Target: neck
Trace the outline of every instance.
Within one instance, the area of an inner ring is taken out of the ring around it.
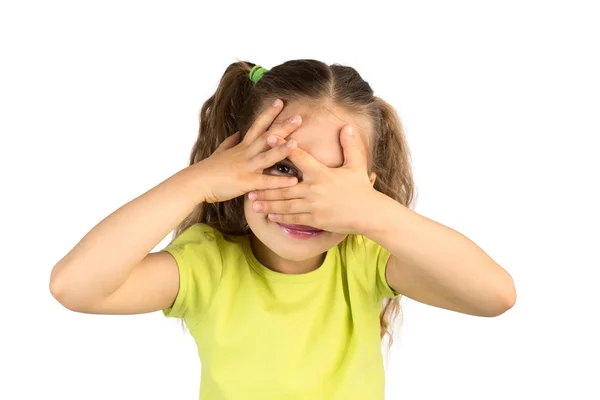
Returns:
[[[296,261],[285,259],[278,255],[266,246],[258,239],[253,235],[250,236],[251,249],[256,259],[264,266],[274,271],[287,274],[299,274],[311,272],[319,268],[325,260],[326,253],[320,254],[312,258],[300,261]]]

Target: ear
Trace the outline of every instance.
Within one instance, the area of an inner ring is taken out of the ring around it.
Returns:
[[[369,175],[369,179],[372,186],[373,186],[375,182],[377,177],[375,173],[373,172],[372,171]]]

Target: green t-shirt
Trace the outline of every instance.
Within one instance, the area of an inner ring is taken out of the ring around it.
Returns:
[[[323,264],[316,270],[302,274],[284,274],[268,269],[253,256],[248,236],[227,236],[205,224],[195,224],[186,230],[163,250],[173,255],[179,268],[180,288],[173,307],[163,311],[166,316],[183,318],[197,345],[201,366],[200,400],[280,400],[284,399],[337,400],[375,400],[384,398],[384,376],[379,317],[383,299],[398,296],[385,281],[385,268],[390,252],[363,236],[350,235],[338,245],[328,250]]]

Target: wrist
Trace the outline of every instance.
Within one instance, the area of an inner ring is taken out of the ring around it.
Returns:
[[[206,202],[206,193],[204,174],[203,169],[199,162],[181,170],[171,177],[172,179],[177,182],[177,185],[188,199],[195,204]]]
[[[368,218],[362,218],[360,229],[360,233],[370,239],[378,238],[386,235],[389,228],[393,223],[392,219],[394,218],[394,208],[400,206],[395,200],[380,192],[374,189],[365,202],[365,209],[370,210]]]

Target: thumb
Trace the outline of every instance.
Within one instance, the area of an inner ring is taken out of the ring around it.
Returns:
[[[353,130],[352,125],[346,125],[341,131],[340,140],[343,151],[344,159],[343,166],[354,167],[359,167],[366,163],[360,146],[362,145],[360,137]]]
[[[214,153],[218,153],[229,149],[237,145],[240,141],[240,132],[238,131],[233,134],[229,136],[224,140],[219,145],[215,151]]]

